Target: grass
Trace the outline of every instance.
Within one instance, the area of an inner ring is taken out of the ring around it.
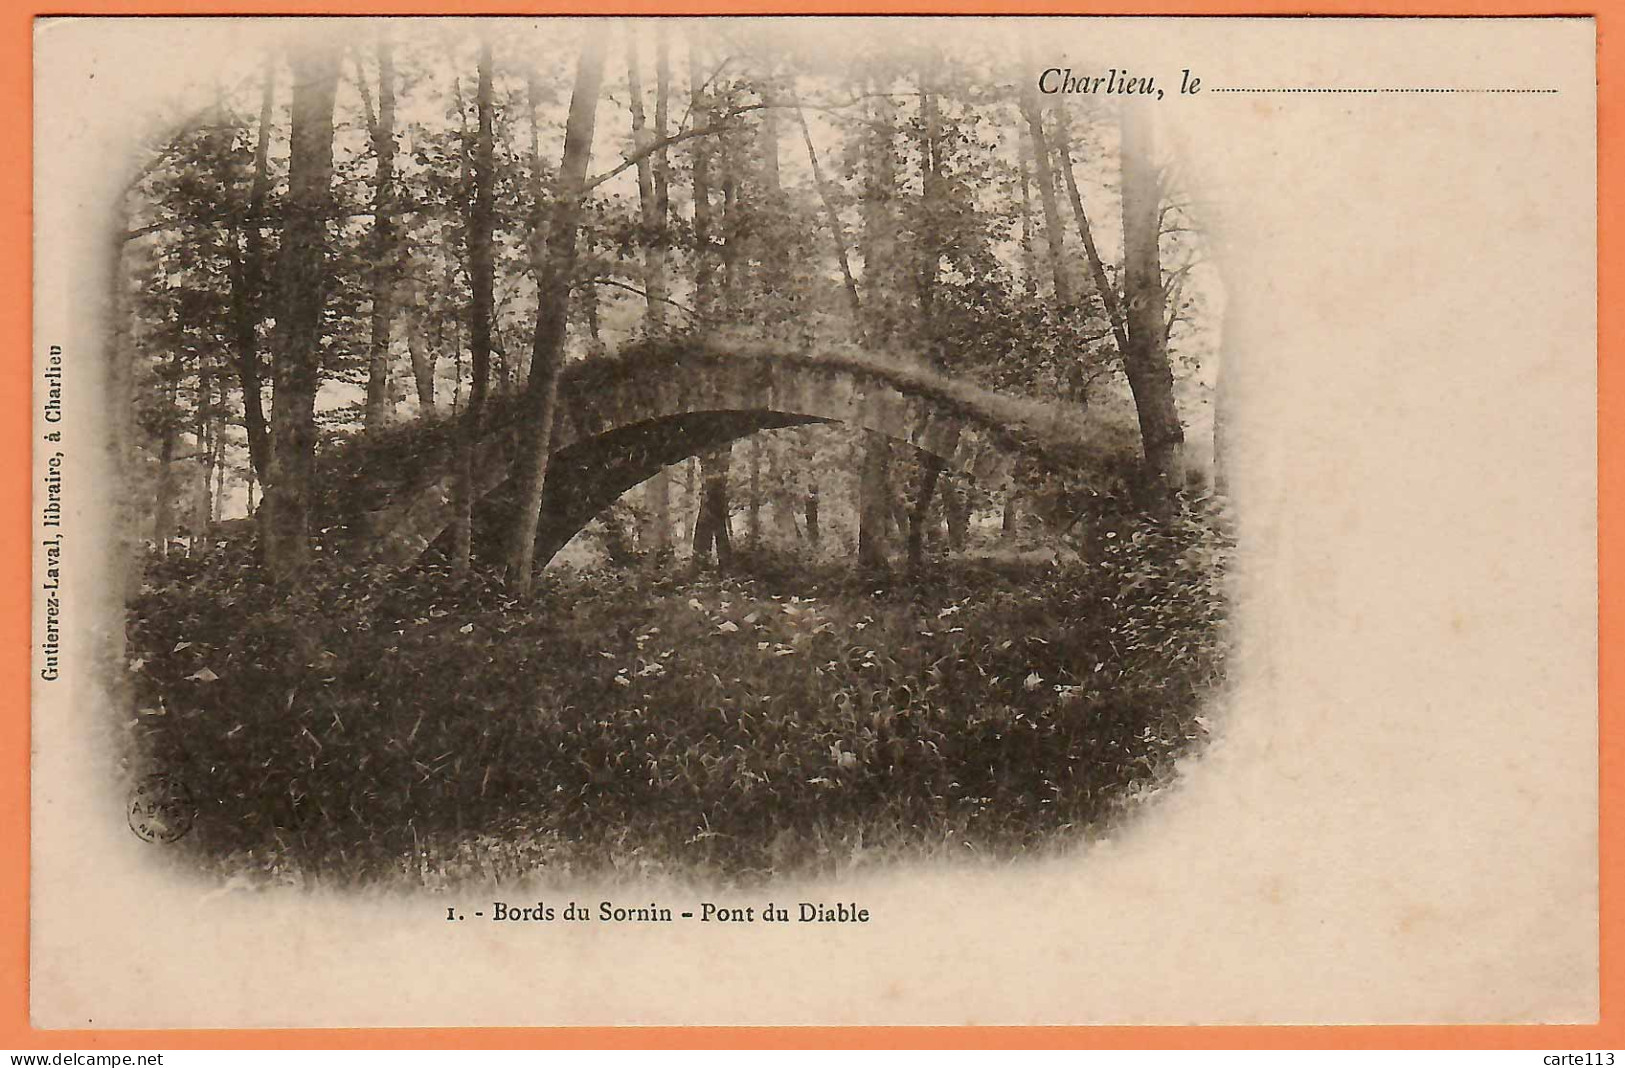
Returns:
[[[493,580],[459,580],[433,565],[355,573],[320,564],[292,596],[278,596],[239,547],[221,546],[210,557],[155,562],[130,615],[130,676],[140,700],[129,722],[143,768],[181,779],[199,807],[194,829],[181,845],[211,871],[283,881],[438,885],[552,875],[638,874],[741,885],[783,874],[822,874],[920,853],[1018,857],[1076,841],[1136,794],[1171,781],[1176,761],[1205,737],[1200,700],[1222,671],[1222,617],[1211,531],[1199,525],[1181,533],[1122,532],[1099,558],[1067,564],[945,560],[919,581],[899,581],[774,554],[741,553],[738,573],[725,577],[651,566],[550,576],[534,600],[519,601]]]

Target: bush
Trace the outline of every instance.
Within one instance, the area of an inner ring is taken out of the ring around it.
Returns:
[[[1110,591],[1114,646],[1123,659],[1126,670],[1141,676],[1161,676],[1166,683],[1195,689],[1219,684],[1228,648],[1224,583],[1235,545],[1217,505],[1205,499],[1182,501],[1173,521],[1164,525],[1138,515],[1100,537],[1099,561]]]

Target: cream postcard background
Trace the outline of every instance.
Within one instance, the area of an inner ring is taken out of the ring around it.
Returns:
[[[1037,65],[1155,73],[1170,90],[1190,67],[1206,91],[1155,105],[1160,134],[1192,175],[1228,295],[1224,374],[1235,403],[1232,475],[1244,554],[1235,589],[1243,650],[1216,744],[1115,840],[1063,857],[999,867],[898,868],[883,876],[720,896],[722,903],[857,900],[875,916],[869,925],[506,925],[444,922],[445,906],[479,907],[491,894],[389,896],[235,890],[180,873],[126,828],[110,713],[87,674],[90,637],[119,618],[98,564],[98,366],[111,194],[133,138],[182,82],[204,86],[286,23],[59,20],[37,30],[36,361],[53,342],[66,350],[69,581],[64,681],[34,684],[32,970],[33,1020],[46,1027],[650,1024],[1587,1022],[1597,1017],[1594,24],[1581,20],[1079,20],[811,25],[807,32],[907,36],[931,31],[997,48],[1037,29]],[[1557,94],[1218,95],[1213,87],[1556,87]],[[703,890],[622,885],[618,902],[693,905]],[[597,888],[541,886],[503,900],[598,901]]]

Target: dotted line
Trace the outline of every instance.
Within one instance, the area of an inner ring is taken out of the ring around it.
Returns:
[[[1557,94],[1559,90],[1551,88],[1526,89],[1522,88],[1441,88],[1419,87],[1394,87],[1390,88],[1215,88],[1210,91],[1218,93],[1357,94],[1531,94],[1548,95]]]

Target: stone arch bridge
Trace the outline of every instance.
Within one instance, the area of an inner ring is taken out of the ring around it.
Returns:
[[[594,517],[663,467],[761,430],[805,424],[840,422],[888,436],[935,456],[948,468],[987,486],[1001,484],[1019,463],[1068,482],[1098,482],[1131,461],[1137,444],[1132,427],[1077,407],[1013,398],[848,349],[811,355],[750,345],[670,341],[635,344],[617,356],[570,362],[563,370],[537,544],[538,565],[543,565]],[[322,525],[338,532],[347,552],[400,566],[422,554],[453,522],[458,423],[442,417],[408,423],[346,441],[321,459],[330,497]],[[473,463],[477,499],[498,499],[514,472],[524,398],[504,393],[489,401]]]

